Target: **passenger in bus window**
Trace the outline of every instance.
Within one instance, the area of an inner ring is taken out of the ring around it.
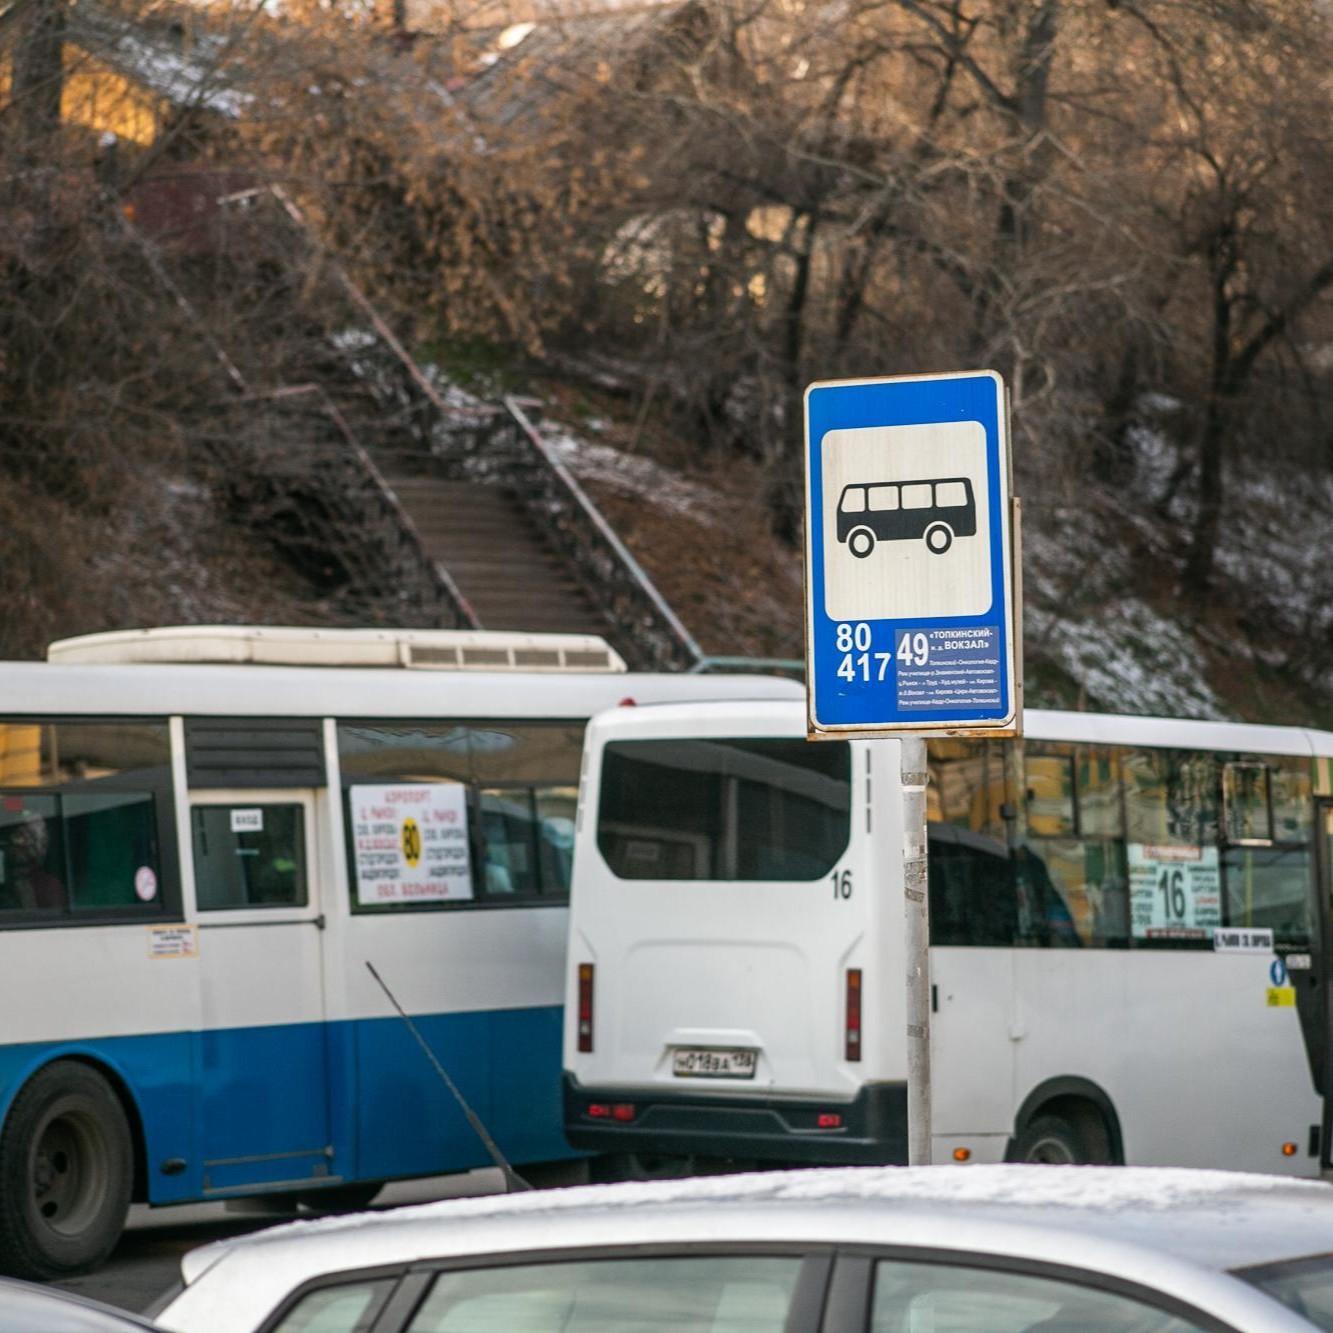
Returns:
[[[575,829],[574,820],[563,816],[548,815],[541,818],[539,828],[539,845],[542,885],[543,891],[549,893],[567,893],[570,887]]]
[[[20,909],[46,911],[64,909],[66,896],[64,884],[48,867],[51,850],[51,838],[45,817],[33,811],[24,811],[18,824],[10,833],[5,856],[5,895],[14,899],[14,905]]]
[[[1030,845],[1020,844],[1014,851],[1016,885],[1018,890],[1020,935],[1028,938],[1019,942],[1036,944],[1041,947],[1079,947],[1083,944],[1066,901],[1049,873],[1044,859]]]
[[[515,891],[512,877],[508,866],[494,855],[490,841],[483,835],[480,839],[481,862],[483,873],[484,890],[489,894],[511,894]]]

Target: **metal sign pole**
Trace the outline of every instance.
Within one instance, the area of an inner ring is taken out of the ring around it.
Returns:
[[[926,790],[928,776],[926,742],[921,737],[903,736],[900,741],[900,760],[903,826],[902,866],[904,871],[908,1165],[927,1165],[931,1163],[930,994],[929,951],[929,916]]]
[[[1021,554],[1017,529],[1021,514],[1012,499],[1008,394],[1001,377],[990,370],[818,382],[805,393],[807,735],[812,739],[899,737],[905,928],[907,1143],[909,1164],[929,1164],[932,1156],[930,1064],[931,999],[926,814],[927,736],[1001,737],[1021,732],[1021,603],[1013,598]]]

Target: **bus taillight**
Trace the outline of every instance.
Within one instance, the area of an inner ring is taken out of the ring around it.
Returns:
[[[847,970],[846,977],[845,1029],[845,1059],[850,1062],[857,1062],[861,1061],[862,1033],[862,970],[857,968]]]
[[[578,967],[578,1019],[577,1050],[582,1053],[590,1053],[593,1049],[594,964],[584,963]]]

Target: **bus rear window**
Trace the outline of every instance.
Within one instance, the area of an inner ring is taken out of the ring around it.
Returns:
[[[627,880],[810,881],[829,873],[849,839],[850,757],[846,742],[815,745],[796,739],[694,739],[610,743],[604,751],[598,817],[598,846],[614,875]]]

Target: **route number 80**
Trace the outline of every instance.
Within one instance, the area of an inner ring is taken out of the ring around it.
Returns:
[[[858,651],[863,652],[870,650],[872,639],[871,626],[865,622],[859,622],[854,625],[847,622],[842,622],[837,625],[835,643],[838,652]]]

